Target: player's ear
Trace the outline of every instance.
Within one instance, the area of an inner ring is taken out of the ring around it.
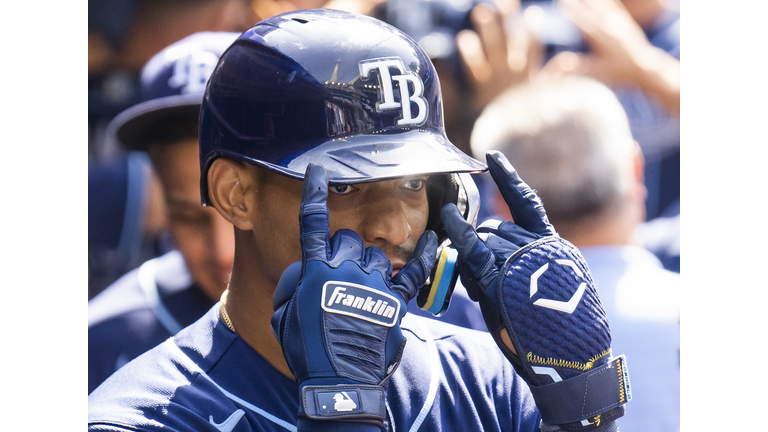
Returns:
[[[249,191],[256,186],[250,166],[242,162],[224,158],[218,158],[212,164],[208,172],[208,194],[213,205],[222,216],[240,230],[252,230],[251,213],[254,208]]]

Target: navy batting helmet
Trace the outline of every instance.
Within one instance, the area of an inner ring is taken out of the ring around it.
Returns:
[[[200,112],[201,197],[204,205],[210,205],[207,180],[208,169],[216,158],[223,157],[246,162],[296,179],[302,179],[309,163],[324,165],[332,185],[378,181],[412,175],[445,174],[429,176],[428,191],[431,209],[428,227],[436,232],[441,241],[446,239],[438,211],[447,202],[457,203],[467,219],[473,222],[479,205],[479,194],[468,173],[483,171],[486,167],[454,146],[445,135],[440,83],[429,57],[413,39],[391,25],[367,16],[327,9],[316,9],[285,13],[261,21],[239,36],[222,56],[208,83]]]
[[[324,165],[332,184],[359,183],[419,174],[482,171],[486,166],[457,149],[446,137],[442,118],[443,112],[439,80],[428,57],[413,39],[391,26],[370,17],[326,9],[318,9],[282,14],[260,22],[242,34],[223,55],[211,78],[202,104],[200,122],[201,192],[204,205],[210,204],[207,192],[207,171],[214,159],[221,156],[250,163],[300,180],[310,162]]]

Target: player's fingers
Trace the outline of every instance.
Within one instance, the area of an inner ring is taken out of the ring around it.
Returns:
[[[437,236],[433,231],[427,230],[422,235],[416,245],[413,256],[401,269],[399,273],[393,277],[392,282],[395,284],[393,290],[399,291],[406,303],[416,296],[419,288],[425,284],[436,261],[437,245]]]
[[[494,252],[498,255],[503,256],[510,256],[519,249],[540,238],[540,236],[530,232],[510,221],[503,221],[494,227],[484,224],[477,228],[478,235],[482,238],[485,244],[493,248]]]
[[[618,62],[603,58],[598,56],[588,55],[582,55],[579,59],[579,64],[578,73],[585,76],[591,77],[609,85],[614,84],[616,79],[615,73],[612,73],[613,68]]]
[[[530,77],[539,72],[543,66],[545,55],[545,49],[544,44],[541,39],[537,36],[545,24],[544,21],[546,18],[543,12],[540,8],[527,8],[523,20],[525,24],[523,27],[526,33],[526,38],[527,42],[526,49],[526,54],[527,60],[526,65],[526,72]]]
[[[445,230],[453,245],[457,250],[460,259],[464,266],[475,276],[484,274],[489,265],[494,265],[495,261],[493,253],[480,239],[473,226],[463,218],[456,205],[452,203],[448,203],[441,209],[441,216]]]
[[[564,15],[572,21],[579,29],[584,37],[589,41],[593,41],[600,29],[600,24],[604,25],[607,23],[601,22],[599,15],[591,5],[581,0],[559,0],[558,4]]]
[[[300,234],[303,262],[314,260],[326,260],[329,252],[329,241],[330,235],[329,231],[327,202],[328,186],[328,177],[324,167],[314,164],[309,164],[305,174],[303,186],[302,201],[299,218],[300,222]]]
[[[532,36],[527,26],[523,15],[518,15],[509,31],[510,37],[509,46],[507,56],[507,61],[509,69],[516,75],[522,78],[527,71],[530,59],[528,57]]]
[[[627,12],[626,7],[623,5],[622,0],[579,0],[585,13],[594,21],[600,23],[605,23],[617,13]]]
[[[367,248],[366,247],[363,259],[363,267],[368,273],[374,270],[378,270],[384,278],[386,280],[388,276],[392,274],[392,266],[390,261],[386,254],[380,249],[374,246],[371,246]]]
[[[494,0],[493,3],[497,9],[501,12],[503,17],[508,17],[508,16],[516,13],[520,10],[521,4],[520,0]]]
[[[482,43],[477,33],[471,30],[463,30],[457,34],[456,42],[461,59],[465,69],[475,83],[483,83],[488,82],[491,78],[492,72],[483,51]]]
[[[559,77],[568,74],[581,74],[583,67],[583,56],[573,52],[565,51],[557,54],[548,61],[542,69],[542,73],[554,77]]]
[[[487,163],[490,172],[501,194],[508,206],[515,223],[521,227],[535,234],[543,236],[556,235],[555,230],[549,222],[546,213],[539,197],[523,180],[501,152],[495,151],[489,151],[486,155]]]
[[[478,34],[486,57],[491,68],[496,71],[503,71],[507,69],[507,57],[508,53],[507,40],[507,35],[504,20],[501,13],[497,10],[484,4],[478,4],[472,11],[470,16],[477,33]]]
[[[361,238],[355,231],[347,229],[338,229],[330,239],[330,251],[331,256],[328,262],[330,266],[336,268],[344,261],[349,260],[359,262],[363,260],[364,250],[364,244]]]

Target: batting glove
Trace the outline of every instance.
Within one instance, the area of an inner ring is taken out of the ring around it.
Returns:
[[[406,342],[399,324],[407,309],[407,304],[425,282],[435,261],[437,238],[432,231],[425,232],[417,243],[413,257],[393,278],[391,263],[379,248],[366,247],[358,234],[350,230],[340,230],[331,237],[329,233],[327,199],[327,174],[322,166],[310,164],[305,176],[300,218],[302,261],[291,265],[284,271],[273,298],[274,313],[271,326],[281,345],[287,363],[300,385],[300,405],[298,429],[318,431],[352,428],[356,430],[380,430],[385,416],[385,389],[389,378],[399,364]]]
[[[462,281],[472,299],[479,302],[488,328],[500,348],[519,374],[529,385],[544,423],[570,430],[602,429],[625,412],[623,405],[631,398],[624,355],[611,359],[611,337],[607,319],[586,263],[577,248],[558,236],[548,219],[538,196],[521,178],[500,152],[489,152],[486,157],[489,170],[511,212],[514,222],[487,221],[475,230],[460,214],[454,204],[447,204],[441,211],[446,231],[459,255],[459,270]],[[513,346],[514,352],[508,348],[505,339]]]

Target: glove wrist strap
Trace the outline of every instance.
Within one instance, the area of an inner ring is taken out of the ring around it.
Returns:
[[[386,414],[384,388],[379,386],[361,385],[330,385],[326,386],[304,386],[301,390],[301,405],[304,416],[314,420],[328,420],[362,422],[371,422],[382,425]]]
[[[529,386],[540,412],[543,421],[550,424],[563,424],[575,422],[590,423],[591,419],[609,410],[624,404],[631,399],[631,393],[625,355],[620,355],[607,363],[569,379],[541,386]]]

